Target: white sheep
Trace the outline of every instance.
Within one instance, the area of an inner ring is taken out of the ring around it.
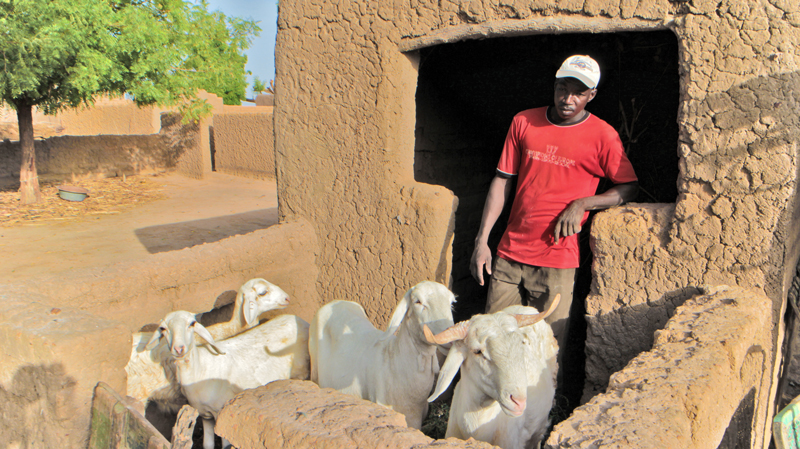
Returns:
[[[467,439],[471,437],[506,449],[538,448],[550,422],[549,414],[554,398],[558,346],[550,326],[542,320],[553,312],[560,299],[558,294],[547,311],[541,314],[533,307],[512,306],[491,315],[475,315],[469,321],[461,322],[436,336],[426,329],[426,334],[431,342],[442,344],[452,343],[433,394],[428,400],[433,401],[447,389],[460,367],[461,377],[455,388],[451,404],[446,436]]]
[[[133,334],[130,360],[125,368],[128,376],[127,395],[141,401],[146,406],[148,402],[155,402],[162,411],[177,412],[186,401],[182,395],[174,375],[175,368],[166,345],[159,345],[147,351],[145,347],[153,336],[153,332],[138,332]],[[215,340],[222,340],[258,324],[258,317],[265,312],[286,307],[289,303],[289,295],[279,287],[261,278],[256,278],[248,281],[239,288],[234,303],[233,315],[229,321],[208,326],[207,329]]]
[[[426,280],[412,287],[398,303],[386,331],[382,332],[374,327],[359,304],[347,301],[334,301],[320,308],[311,322],[309,348],[311,360],[311,380],[323,387],[327,387],[389,407],[405,415],[408,427],[420,428],[428,408],[426,398],[432,389],[439,366],[436,354],[437,346],[426,341],[423,331],[423,324],[433,329],[444,330],[453,324],[452,312],[455,296],[444,285]]]
[[[197,410],[203,420],[204,436],[203,449],[214,449],[214,423],[222,407],[237,394],[243,390],[257,387],[279,379],[308,379],[309,373],[308,340],[308,323],[293,315],[282,315],[230,338],[217,342],[203,326],[197,322],[194,314],[184,311],[168,313],[146,347],[151,348],[156,346],[162,338],[166,341],[175,365],[175,375],[189,404]],[[195,333],[206,341],[207,345],[198,344],[195,339]],[[228,442],[223,440],[223,447],[227,446]]]

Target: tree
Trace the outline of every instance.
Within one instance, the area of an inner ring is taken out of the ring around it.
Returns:
[[[223,98],[224,105],[240,105],[245,98],[247,83],[245,67],[248,58],[243,53],[249,47],[251,37],[259,35],[260,29],[254,22],[233,17],[227,17],[220,12],[207,13],[207,3],[203,0],[202,4],[193,8],[190,12],[190,23],[196,34],[204,36],[206,38],[193,40],[191,44],[191,56],[184,62],[187,68],[195,70],[199,87]],[[228,66],[230,70],[219,70],[219,66]]]
[[[0,0],[0,99],[17,111],[22,159],[20,174],[21,201],[26,204],[41,200],[35,161],[32,110],[35,106],[47,114],[91,103],[99,95],[120,96],[128,92],[139,106],[151,104],[172,105],[181,104],[190,117],[200,115],[205,109],[187,100],[195,99],[197,88],[203,88],[214,93],[227,92],[237,95],[236,79],[241,81],[241,96],[244,96],[245,77],[243,52],[249,45],[251,36],[261,30],[253,22],[226,18],[221,12],[209,13],[205,1],[197,5],[181,0]]]
[[[255,76],[253,80],[252,87],[252,88],[254,95],[256,95],[266,90],[266,85],[264,81],[262,80],[257,76]]]
[[[274,94],[274,80],[269,80],[269,88],[266,84],[265,81],[261,80],[258,76],[254,76],[252,87],[254,95],[266,91],[267,93]]]

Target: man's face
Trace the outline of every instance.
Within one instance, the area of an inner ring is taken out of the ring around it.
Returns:
[[[588,102],[592,100],[596,94],[596,89],[590,89],[577,79],[568,77],[556,79],[554,91],[554,103],[556,112],[563,121],[568,122],[582,118],[582,113]]]

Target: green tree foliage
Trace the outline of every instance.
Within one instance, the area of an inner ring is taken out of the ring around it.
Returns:
[[[255,76],[253,80],[252,87],[252,89],[254,94],[258,94],[266,90],[266,86],[265,81],[261,80],[258,76]]]
[[[258,76],[255,76],[253,80],[252,87],[254,96],[259,94],[263,92],[268,92],[266,93],[274,94],[274,80],[269,80],[269,86],[267,86],[265,81],[261,80]]]
[[[257,36],[260,30],[255,22],[226,16],[220,12],[207,13],[207,5],[204,1],[201,5],[193,7],[190,12],[190,23],[196,35],[204,37],[190,41],[190,55],[186,60],[186,67],[195,70],[198,86],[223,98],[224,104],[233,105],[240,105],[245,98],[247,83],[245,67],[248,58],[243,53],[249,47],[251,36]],[[219,70],[224,66],[226,70]]]
[[[137,104],[184,105],[183,110],[194,116],[208,110],[191,103],[199,87],[216,94],[231,102],[244,98],[246,79],[244,50],[249,46],[251,37],[261,31],[254,22],[226,17],[219,12],[209,13],[205,1],[196,4],[181,0],[0,0],[0,99],[17,110],[23,159],[20,174],[20,192],[24,204],[40,200],[33,147],[32,108],[36,107],[48,114],[85,104],[90,105],[97,96],[131,94]]]

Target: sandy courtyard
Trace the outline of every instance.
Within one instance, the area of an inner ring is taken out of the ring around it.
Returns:
[[[161,175],[154,180],[163,185],[163,198],[123,209],[116,214],[89,215],[67,220],[21,223],[0,229],[0,282],[15,281],[64,272],[73,269],[101,266],[121,261],[144,258],[152,254],[186,248],[265,228],[278,223],[276,186],[274,180],[257,180],[213,172],[206,179],[198,180],[175,174]]]

